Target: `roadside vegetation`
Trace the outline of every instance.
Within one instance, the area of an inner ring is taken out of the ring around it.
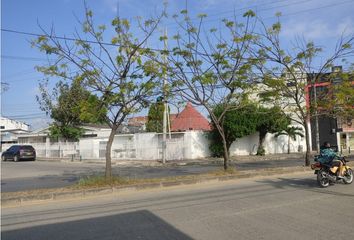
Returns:
[[[179,176],[168,177],[156,178],[147,178],[143,179],[139,178],[131,178],[116,176],[113,175],[110,179],[106,179],[105,175],[99,175],[84,177],[80,179],[78,183],[69,188],[79,189],[94,188],[104,187],[125,186],[140,184],[146,184],[153,183],[168,182],[186,180],[197,180],[203,178],[219,176],[235,175],[239,172],[233,167],[229,167],[226,171],[221,169],[213,171],[207,172],[209,173],[198,174]]]
[[[155,102],[157,96],[165,95],[163,101],[172,102],[188,102],[201,107],[208,113],[214,130],[210,137],[219,143],[211,148],[214,155],[223,157],[224,170],[227,171],[230,157],[229,151],[232,141],[255,132],[260,132],[258,155],[264,155],[263,141],[267,133],[283,133],[291,123],[295,123],[303,128],[307,147],[305,164],[310,165],[310,138],[308,124],[309,119],[319,114],[317,105],[306,106],[306,99],[308,79],[306,74],[312,73],[310,81],[315,83],[337,63],[354,54],[353,46],[354,36],[342,36],[333,52],[327,57],[322,56],[324,49],[307,40],[295,41],[294,46],[281,42],[281,14],[276,14],[278,20],[272,24],[266,24],[252,11],[246,11],[241,17],[235,15],[214,25],[209,23],[207,14],[200,14],[194,19],[186,9],[172,16],[178,27],[172,34],[159,36],[157,29],[161,26],[161,21],[168,17],[165,6],[156,17],[146,19],[138,18],[131,20],[116,17],[108,24],[97,25],[94,20],[94,14],[85,4],[85,13],[83,19],[78,21],[82,31],[73,29],[73,37],[69,38],[57,36],[54,27],[48,30],[41,27],[42,35],[32,41],[32,46],[57,61],[51,61],[46,65],[36,68],[46,76],[46,81],[41,83],[38,99],[42,109],[55,120],[51,128],[52,136],[77,139],[82,134],[78,126],[82,123],[105,123],[112,129],[106,147],[106,165],[105,176],[82,180],[81,185],[116,183],[117,184],[133,183],[135,180],[120,179],[112,176],[111,151],[113,141],[118,129],[126,120],[129,115],[140,112],[150,106],[149,117],[149,130],[160,131],[162,105]],[[326,99],[326,110],[320,114],[339,113],[349,119],[354,117],[352,105],[348,106],[348,101],[353,102],[354,90],[350,75],[336,75],[327,76],[332,79],[340,77],[344,78],[343,84],[336,85],[335,98]],[[169,40],[169,48],[155,49],[148,45],[157,40],[164,41]],[[253,117],[240,116],[244,108],[253,110],[244,113]],[[162,78],[168,82],[162,90]],[[50,82],[59,80],[57,84]]]

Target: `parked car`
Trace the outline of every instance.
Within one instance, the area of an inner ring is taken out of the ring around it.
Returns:
[[[35,160],[36,158],[36,152],[32,145],[14,145],[12,146],[4,152],[2,153],[1,160],[4,161],[11,159],[12,160],[16,162],[23,159],[36,161]]]

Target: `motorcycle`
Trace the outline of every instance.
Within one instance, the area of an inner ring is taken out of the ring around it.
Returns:
[[[344,173],[343,178],[339,178],[338,175],[337,171],[339,171],[339,167],[335,166],[331,166],[331,164],[327,164],[319,162],[318,160],[319,156],[315,156],[315,160],[314,158],[315,163],[311,164],[311,168],[317,176],[317,181],[320,187],[326,188],[327,187],[331,184],[342,181],[346,184],[351,184],[353,181],[353,170],[345,163],[349,162],[343,156],[340,160],[343,164]]]

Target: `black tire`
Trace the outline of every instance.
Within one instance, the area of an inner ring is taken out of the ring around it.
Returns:
[[[18,162],[19,161],[19,157],[20,156],[16,155],[14,157],[14,162]]]
[[[329,186],[330,185],[330,181],[328,177],[327,178],[327,173],[325,171],[321,170],[320,170],[317,175],[317,181],[320,187],[325,188]]]
[[[2,156],[1,159],[2,161],[6,161],[6,160],[5,156]]]
[[[344,174],[343,182],[346,184],[351,184],[353,181],[353,173],[352,169],[347,169]]]

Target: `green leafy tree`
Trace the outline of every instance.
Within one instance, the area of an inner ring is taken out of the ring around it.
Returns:
[[[284,108],[287,113],[291,114],[291,120],[296,123],[302,125],[305,130],[306,148],[306,154],[305,163],[308,167],[310,163],[310,156],[311,150],[309,121],[311,117],[316,116],[318,107],[314,104],[311,108],[306,101],[307,91],[307,85],[319,82],[324,73],[329,72],[335,61],[342,59],[353,54],[352,44],[354,40],[354,37],[344,38],[340,38],[333,53],[326,58],[321,55],[323,49],[311,41],[294,41],[294,46],[283,45],[280,37],[281,29],[281,24],[278,17],[278,21],[271,26],[268,26],[262,22],[263,30],[259,33],[259,37],[256,41],[258,46],[255,50],[257,52],[260,65],[259,70],[263,76],[264,82],[259,87],[260,96],[266,101],[274,102]],[[311,73],[311,79],[308,79],[308,73]],[[280,18],[280,13],[276,15]]]
[[[67,81],[79,79],[81,84],[94,95],[98,96],[98,101],[101,107],[107,110],[105,121],[111,129],[106,148],[106,164],[105,175],[107,179],[111,179],[112,174],[111,161],[111,150],[113,141],[119,127],[125,120],[129,114],[138,112],[147,106],[150,99],[155,93],[161,71],[156,63],[150,59],[156,57],[156,53],[146,46],[148,40],[156,29],[164,13],[156,18],[145,19],[139,18],[134,21],[118,17],[114,18],[109,26],[95,24],[93,18],[93,12],[85,5],[85,17],[81,23],[82,31],[77,30],[71,38],[57,36],[53,27],[49,32],[41,27],[43,34],[33,41],[32,45],[52,58],[57,57],[56,61],[37,69],[50,77],[58,77]],[[91,105],[96,103],[92,99],[81,105],[81,109],[89,109]],[[83,112],[81,118],[89,118],[93,117]]]
[[[264,147],[263,144],[267,133],[276,133],[284,129],[290,124],[290,120],[288,116],[278,107],[267,108],[263,107],[257,107],[259,108],[255,108],[256,113],[254,115],[258,118],[256,130],[259,132],[259,143],[257,153],[257,155],[264,155],[265,153]]]
[[[54,123],[50,125],[50,136],[57,138],[63,138],[69,140],[78,140],[83,133],[82,124],[87,123],[100,123],[104,121],[106,113],[106,109],[99,106],[98,97],[86,90],[80,85],[80,81],[77,79],[70,84],[59,81],[51,92],[48,89],[48,81],[41,82],[39,87],[40,93],[37,97],[37,101],[39,102],[41,110],[45,111],[54,121]],[[86,104],[91,104],[90,109],[83,108]],[[90,113],[91,117],[82,117],[89,115]]]
[[[288,154],[290,154],[290,141],[292,138],[295,142],[296,138],[296,136],[299,136],[304,137],[303,133],[303,129],[301,127],[287,126],[286,128],[279,132],[275,134],[275,137],[280,137],[278,136],[284,135],[288,136]]]
[[[333,72],[327,75],[331,83],[327,88],[324,94],[318,96],[318,107],[320,112],[328,114],[338,118],[345,121],[349,121],[354,118],[354,62],[350,68],[346,71]]]
[[[256,103],[250,103],[244,107],[229,111],[225,115],[223,122],[223,128],[225,132],[227,147],[228,151],[229,151],[231,144],[238,139],[256,132],[259,132],[259,146],[257,152],[258,155],[264,155],[264,150],[263,143],[267,133],[275,133],[286,127],[289,123],[289,118],[283,113],[279,107],[267,108],[258,106]],[[213,124],[213,130],[208,135],[209,139],[211,140],[210,149],[214,156],[220,157],[224,152],[220,135]],[[223,112],[222,105],[219,105],[214,108],[214,114],[217,116]]]
[[[238,139],[251,134],[257,131],[258,116],[254,110],[256,108],[256,104],[249,104],[247,106],[233,110],[227,111],[223,118],[222,127],[224,130],[226,142],[226,148],[230,156],[230,148],[232,143]],[[212,129],[207,135],[210,140],[210,144],[209,146],[210,150],[215,157],[220,157],[224,156],[224,149],[222,139],[219,132],[216,128],[214,123],[212,121]],[[213,109],[215,116],[220,116],[224,111],[224,107],[221,103],[220,105],[216,105]]]
[[[219,134],[223,149],[224,169],[228,168],[229,153],[228,150],[228,138],[226,130],[223,128],[225,120],[224,119],[228,112],[233,110],[242,108],[252,88],[255,78],[252,70],[254,63],[257,59],[252,57],[250,50],[253,42],[256,37],[253,31],[255,22],[255,14],[251,11],[244,14],[243,20],[232,18],[223,20],[219,28],[210,28],[204,24],[207,16],[203,14],[198,15],[198,21],[192,21],[187,10],[183,10],[179,15],[175,15],[174,17],[179,27],[175,36],[173,35],[174,47],[168,57],[168,68],[170,84],[175,93],[175,98],[185,102],[190,102],[194,105],[199,106],[203,106],[208,113],[214,127]],[[214,111],[214,106],[220,106],[221,110]]]
[[[232,110],[227,111],[224,115],[222,125],[225,135],[226,142],[226,146],[228,154],[232,143],[238,139],[256,132],[257,126],[259,120],[257,114],[255,110],[256,106],[255,104],[251,104],[243,107]],[[222,139],[219,132],[216,128],[214,123],[212,121],[212,130],[208,133],[208,137],[210,140],[210,149],[214,157],[219,157],[224,156],[224,149]],[[216,116],[220,116],[224,111],[224,106],[221,104],[214,107],[213,112]]]
[[[148,120],[146,124],[146,131],[149,132],[155,132],[159,133],[163,131],[163,118],[164,106],[164,102],[160,101],[155,102],[157,103],[152,103],[150,106],[148,114]],[[169,113],[169,108],[168,111]]]

